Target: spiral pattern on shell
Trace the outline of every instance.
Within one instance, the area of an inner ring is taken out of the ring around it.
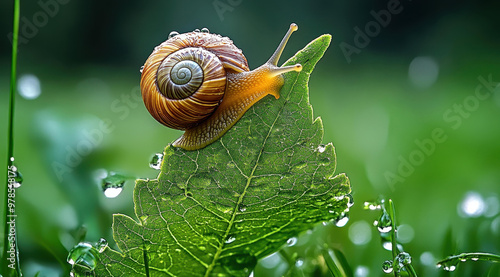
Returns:
[[[141,84],[142,96],[147,109],[157,121],[171,128],[185,130],[197,125],[212,114],[223,98],[226,85],[226,72],[238,72],[249,71],[247,62],[240,49],[235,46],[229,38],[214,34],[194,32],[174,36],[156,47],[145,63],[142,73]]]

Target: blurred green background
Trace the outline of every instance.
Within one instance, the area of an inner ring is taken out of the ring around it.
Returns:
[[[243,51],[252,69],[264,63],[273,52],[292,21],[299,25],[283,54],[281,63],[323,32],[333,34],[332,44],[312,74],[310,82],[310,99],[316,116],[322,116],[325,130],[324,142],[334,142],[337,155],[337,172],[346,172],[351,181],[355,203],[350,212],[350,221],[341,229],[332,224],[321,225],[299,237],[295,245],[285,250],[305,263],[292,270],[300,276],[313,276],[323,263],[317,252],[324,244],[342,251],[356,276],[382,276],[381,264],[392,255],[382,247],[377,230],[371,225],[380,213],[363,210],[363,203],[383,196],[395,200],[402,245],[412,256],[415,268],[423,277],[444,275],[435,266],[436,260],[449,255],[469,251],[500,253],[500,87],[500,40],[499,1],[493,1],[270,1],[229,0],[203,1],[106,1],[42,0],[22,2],[18,71],[20,90],[25,96],[17,95],[15,126],[15,162],[25,178],[17,193],[18,234],[21,262],[26,277],[41,271],[41,276],[63,276],[70,268],[65,262],[68,250],[77,242],[82,225],[87,229],[85,241],[95,241],[104,236],[114,248],[111,232],[112,212],[133,215],[132,194],[133,182],[128,181],[119,197],[108,199],[103,195],[99,181],[102,172],[111,171],[139,178],[155,178],[158,172],[148,167],[149,159],[182,133],[163,127],[150,116],[139,99],[139,69],[154,48],[173,30],[185,32],[204,27],[231,38]],[[0,75],[1,109],[0,164],[5,169],[10,59],[9,34],[12,30],[12,1],[1,1]],[[291,267],[281,255],[273,255],[259,264],[253,276],[279,276]],[[499,273],[498,265],[464,263],[453,276],[478,276]],[[84,152],[80,160],[70,154],[78,149]],[[99,124],[105,119],[110,129],[103,130]],[[0,180],[5,180],[5,170],[0,170]],[[66,168],[56,167],[69,162],[74,164]]]

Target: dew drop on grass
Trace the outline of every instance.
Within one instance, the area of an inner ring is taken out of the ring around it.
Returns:
[[[304,260],[302,258],[298,258],[295,263],[295,266],[299,268],[303,266],[304,264]]]
[[[364,202],[364,209],[367,210],[379,210],[381,209],[381,205],[379,203],[375,202],[370,202],[366,201],[368,202]]]
[[[156,153],[151,159],[150,163],[149,164],[150,168],[157,169],[155,170],[160,170],[162,161],[163,161],[163,154],[161,153]]]
[[[20,187],[22,185],[23,179],[22,175],[16,166],[12,165],[8,173],[9,181],[9,186],[12,186],[12,188],[16,189]],[[11,181],[12,179],[12,183]]]
[[[437,267],[440,268],[441,268],[447,271],[455,271],[457,267],[460,262],[460,259],[456,258],[457,259],[451,259],[437,264]]]
[[[411,255],[405,252],[401,252],[396,256],[395,261],[396,262],[393,266],[394,269],[398,272],[400,272],[404,267],[405,266],[411,264]]]
[[[404,265],[406,265],[411,264],[412,260],[411,255],[409,253],[405,252],[400,252],[396,257],[397,260]]]
[[[389,272],[390,274],[393,270],[393,261],[391,260],[387,260],[383,262],[382,267],[383,271],[388,274]]]
[[[384,211],[381,215],[379,219],[380,220],[375,221],[374,224],[378,229],[380,233],[387,233],[391,231],[392,229],[392,223],[390,218],[388,214]]]

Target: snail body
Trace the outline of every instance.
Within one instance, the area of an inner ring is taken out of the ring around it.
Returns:
[[[298,71],[302,68],[300,64],[278,68],[277,62],[292,32],[298,29],[296,24],[291,24],[290,28],[275,52],[267,62],[256,69],[250,71],[247,61],[241,50],[235,46],[229,38],[209,33],[205,28],[203,32],[197,31],[173,36],[155,48],[145,63],[142,70],[141,83],[141,92],[146,108],[157,121],[168,127],[186,131],[183,135],[171,145],[189,150],[200,149],[215,141],[231,128],[251,106],[270,93],[278,100],[279,91],[284,81],[282,74],[291,71]]]

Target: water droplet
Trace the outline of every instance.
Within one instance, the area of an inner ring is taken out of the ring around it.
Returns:
[[[345,195],[338,195],[340,196],[336,196],[332,197],[337,201],[340,201],[344,199],[345,197]]]
[[[297,238],[295,237],[291,237],[293,238],[289,238],[287,241],[287,244],[290,248],[290,246],[294,246],[297,242]]]
[[[383,262],[382,267],[383,271],[386,273],[391,273],[393,270],[393,261],[391,260],[387,260]]]
[[[155,170],[160,170],[162,161],[163,161],[163,154],[161,153],[156,153],[151,159],[150,163],[149,164],[150,168],[157,169]]]
[[[457,267],[460,262],[460,259],[456,258],[454,259],[447,260],[437,264],[437,266],[438,268],[442,268],[447,271],[451,271],[449,272],[456,270]]]
[[[341,213],[338,218],[334,220],[335,225],[338,227],[343,227],[348,223],[349,219],[349,217],[347,213]]]
[[[229,244],[235,241],[235,237],[231,236],[229,237],[228,238],[225,242],[227,244]]]
[[[169,33],[168,38],[169,39],[175,37],[176,35],[180,35],[179,34],[177,31],[173,31]]]
[[[374,202],[364,202],[364,209],[373,210],[380,210],[381,208],[381,207],[380,203]]]
[[[245,212],[247,209],[245,205],[240,205],[239,210],[241,212]]]
[[[392,242],[390,241],[384,241],[382,244],[383,248],[389,251],[393,250],[392,249]]]
[[[477,257],[473,257],[472,256],[471,261],[477,261],[480,259]]]
[[[200,28],[199,30],[198,28],[193,31],[194,32],[199,33],[200,32]]]
[[[298,258],[295,263],[295,266],[298,267],[302,267],[304,264],[304,260],[300,258]]]
[[[347,206],[348,204],[348,208],[352,207],[354,204],[354,198],[351,194],[347,194],[347,196],[349,199]]]
[[[402,252],[398,254],[395,259],[396,263],[395,265],[394,263],[394,267],[398,272],[401,271],[404,267],[405,266],[411,264],[412,259],[410,254],[406,252]]]
[[[13,188],[15,189],[19,188],[22,185],[23,179],[22,175],[18,169],[15,165],[11,165],[9,166],[8,175],[8,182],[9,188]],[[11,158],[12,160],[10,161],[13,161],[13,158]]]
[[[72,265],[72,269],[79,269],[76,271],[93,271],[96,266],[96,256],[99,252],[89,243],[85,242],[81,242],[70,250],[67,258],[67,262]]]
[[[118,196],[122,191],[126,180],[131,178],[122,175],[111,172],[109,175],[102,179],[102,187],[104,194],[107,198],[114,198]]]
[[[317,150],[319,153],[323,153],[324,152],[326,148],[324,144],[320,144],[317,148]]]
[[[140,70],[139,70],[142,75],[143,69],[144,71],[144,66],[141,66]]]
[[[380,233],[386,233],[391,231],[392,229],[392,223],[389,215],[384,211],[381,215],[378,221],[374,221],[374,227],[375,225],[378,229]]]
[[[97,242],[97,249],[99,253],[105,252],[104,251],[105,249],[108,245],[108,243],[106,239],[102,238]]]
[[[205,27],[201,29],[201,32],[206,33],[210,33],[209,29]]]

